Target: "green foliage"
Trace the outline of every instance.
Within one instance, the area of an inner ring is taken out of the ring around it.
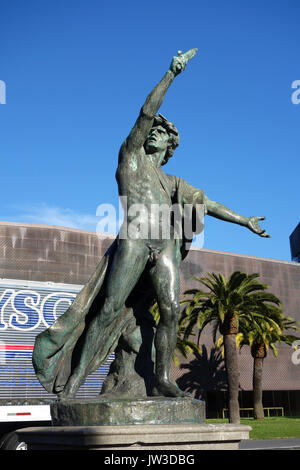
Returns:
[[[202,353],[199,346],[200,336],[203,330],[208,324],[212,324],[213,340],[217,347],[223,348],[223,335],[217,339],[218,332],[222,332],[228,318],[233,318],[237,327],[236,344],[237,348],[246,345],[252,347],[259,344],[263,344],[267,350],[271,349],[276,357],[278,353],[275,343],[281,342],[291,345],[298,338],[291,334],[287,334],[288,330],[298,330],[297,323],[290,317],[284,317],[280,300],[273,294],[267,291],[268,285],[259,282],[257,273],[250,274],[234,271],[227,281],[222,274],[210,273],[201,278],[193,277],[200,285],[199,289],[195,288],[185,291],[184,298],[181,302],[184,308],[179,322],[176,349],[173,359],[175,364],[179,366],[178,352],[185,358],[192,353]],[[150,310],[156,323],[160,322],[159,309],[156,302]],[[195,343],[190,338],[195,336],[195,328],[199,329],[198,338]]]
[[[186,327],[184,335],[187,339],[192,333],[195,327],[199,327],[198,345],[201,333],[207,324],[213,323],[213,339],[218,348],[223,346],[223,338],[216,339],[218,331],[222,331],[227,319],[233,317],[238,330],[236,341],[237,348],[246,344],[251,347],[262,343],[267,350],[271,348],[275,356],[279,353],[274,343],[281,342],[291,345],[297,337],[285,332],[289,330],[297,330],[297,323],[290,317],[284,317],[280,300],[273,294],[267,291],[268,285],[259,282],[257,273],[250,274],[234,271],[227,281],[222,274],[210,273],[205,277],[197,278],[191,278],[200,283],[200,289],[191,289],[186,291],[182,303],[184,307],[181,323]]]
[[[202,289],[191,289],[186,291],[184,295],[183,305],[185,305],[183,316],[185,319],[186,330],[185,334],[187,338],[192,332],[195,326],[199,327],[200,334],[208,323],[213,323],[214,327],[213,331],[215,343],[218,330],[223,331],[226,326],[226,320],[233,318],[238,330],[240,322],[247,321],[252,322],[256,314],[264,314],[270,309],[275,311],[280,310],[280,300],[272,294],[266,291],[268,286],[259,282],[257,279],[260,276],[256,273],[250,275],[238,271],[234,271],[227,281],[222,274],[210,273],[205,277],[199,278],[192,278],[200,283]]]
[[[286,317],[281,309],[277,309],[270,306],[262,313],[255,313],[251,322],[247,319],[241,324],[241,328],[242,339],[239,346],[249,345],[254,355],[255,351],[255,347],[257,348],[263,345],[267,353],[269,347],[276,358],[278,354],[278,350],[275,343],[284,343],[291,346],[298,337],[292,334],[287,334],[288,330],[298,331],[297,322],[290,317]]]

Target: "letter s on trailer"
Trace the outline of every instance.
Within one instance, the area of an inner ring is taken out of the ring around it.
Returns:
[[[50,326],[71,304],[83,286],[77,285],[42,282],[1,279],[0,284],[0,450],[6,449],[25,450],[27,445],[18,441],[15,430],[29,426],[46,426],[51,424],[50,405],[57,397],[46,392],[37,379],[32,364],[32,353],[36,336],[42,331]],[[108,373],[110,364],[114,357],[113,353],[101,368],[90,375],[77,394],[79,398],[88,398],[98,395],[104,379]]]

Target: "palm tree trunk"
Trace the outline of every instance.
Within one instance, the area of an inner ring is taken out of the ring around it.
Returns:
[[[227,376],[228,388],[229,400],[228,404],[229,412],[229,423],[240,424],[240,413],[238,397],[239,389],[239,381],[238,358],[236,346],[236,334],[224,334],[224,343],[225,361]]]
[[[254,358],[253,377],[253,399],[254,415],[254,419],[264,419],[264,415],[262,397],[262,378],[263,358]]]
[[[262,384],[263,364],[263,360],[266,355],[266,349],[264,344],[259,344],[255,343],[251,348],[251,352],[254,359],[253,372],[253,396],[254,418],[257,419],[264,419],[263,403],[262,399],[263,391]]]

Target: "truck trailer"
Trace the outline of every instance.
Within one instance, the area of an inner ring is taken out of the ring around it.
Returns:
[[[27,281],[6,279],[0,279],[0,450],[26,450],[26,444],[19,441],[15,431],[20,428],[36,426],[51,426],[50,404],[58,398],[53,394],[49,394],[38,381],[32,363],[32,355],[36,336],[51,325],[62,314],[67,310],[83,286],[79,285],[48,282]],[[77,394],[77,398],[89,398],[97,396],[100,392],[104,380],[109,371],[110,365],[114,358],[112,353],[101,368],[89,375]]]

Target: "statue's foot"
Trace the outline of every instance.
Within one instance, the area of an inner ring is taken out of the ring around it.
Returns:
[[[176,397],[191,397],[191,395],[179,389],[179,388],[176,384],[169,381],[164,381],[155,385],[152,391],[152,396]]]

